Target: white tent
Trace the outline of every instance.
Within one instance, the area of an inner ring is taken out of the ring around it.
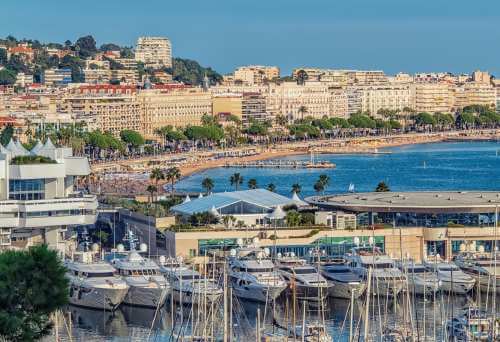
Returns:
[[[300,198],[296,192],[293,192],[292,200],[299,206],[304,206],[308,205],[307,203],[300,199]]]
[[[200,192],[198,198],[203,198],[203,194],[201,193]]]
[[[39,151],[43,148],[43,145],[40,140],[37,140],[37,142],[35,146],[31,149],[30,154],[35,155],[37,155]]]
[[[286,217],[286,213],[282,210],[281,206],[277,206],[273,211],[273,212],[266,216],[271,220],[281,220],[285,218]]]
[[[190,195],[186,195],[185,199],[184,199],[183,203],[187,203],[192,201],[191,200],[189,196]]]

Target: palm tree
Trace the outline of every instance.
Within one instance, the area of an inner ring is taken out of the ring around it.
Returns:
[[[389,186],[383,181],[379,182],[375,190],[375,192],[389,192],[390,190]]]
[[[258,185],[257,187],[257,180],[253,178],[249,180],[247,184],[249,189],[257,189]]]
[[[230,178],[230,184],[233,186],[235,186],[235,190],[238,191],[239,187],[243,182],[243,177],[239,174],[241,173],[234,173]]]
[[[202,180],[202,186],[206,191],[207,195],[208,193],[209,195],[214,187],[214,183],[212,179],[208,177]]]
[[[171,187],[171,196],[173,196],[174,192],[174,183],[181,178],[181,173],[178,167],[172,167],[168,169],[166,173],[166,178],[169,183],[170,181]]]
[[[302,105],[298,109],[298,113],[300,114],[301,118],[301,120],[304,119],[304,114],[307,114],[308,112],[308,111],[307,107]]]
[[[319,194],[319,193],[323,193],[325,189],[325,186],[319,179],[314,185],[313,187],[315,191]]]
[[[294,193],[299,194],[301,191],[301,185],[297,183],[296,183],[292,185],[292,189],[291,192]]]
[[[159,190],[158,189],[155,185],[149,184],[146,189],[147,192],[151,194],[150,195],[149,202],[151,203],[153,202],[154,194],[155,193]]]
[[[270,182],[267,186],[267,190],[273,192],[275,192],[276,188],[275,184],[271,183]]]
[[[279,115],[279,114],[275,116],[275,120],[276,124],[282,127],[284,127],[286,126],[288,122],[287,118],[283,115]]]
[[[323,187],[327,187],[328,186],[330,181],[330,177],[328,175],[324,174],[322,174],[321,176],[320,174],[318,181],[322,183],[325,186]]]
[[[159,168],[153,168],[150,174],[150,179],[154,181],[156,186],[157,188],[158,186],[159,181],[160,181],[165,179],[165,175],[163,171]]]

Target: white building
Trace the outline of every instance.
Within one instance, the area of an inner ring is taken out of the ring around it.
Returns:
[[[138,61],[143,62],[146,67],[158,68],[165,67],[172,67],[172,61],[171,44],[169,39],[165,37],[139,37],[137,43],[135,54],[135,59]]]
[[[71,148],[56,148],[49,139],[43,146],[40,142],[29,152],[18,142],[11,141],[6,147],[0,146],[0,248],[25,248],[37,244],[44,243],[61,252],[65,251],[66,245],[65,240],[71,228],[76,226],[94,224],[96,219],[97,201],[96,197],[75,192],[74,188],[77,177],[90,175],[90,168],[87,158],[73,156]]]

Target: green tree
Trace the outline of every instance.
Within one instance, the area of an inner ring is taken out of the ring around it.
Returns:
[[[269,183],[267,186],[267,190],[273,192],[277,191],[276,190],[276,185],[272,183]]]
[[[150,194],[149,198],[149,202],[152,203],[154,202],[154,195],[158,190],[157,186],[153,185],[154,184],[149,184],[146,189],[146,191]]]
[[[75,44],[75,48],[78,52],[79,56],[82,58],[88,58],[94,56],[97,51],[95,39],[90,35],[89,35],[82,37],[78,38],[78,39]]]
[[[236,191],[238,191],[239,187],[243,182],[243,178],[240,173],[234,173],[230,178],[230,182],[231,186],[234,186]]]
[[[309,113],[308,112],[308,108],[307,107],[302,105],[298,108],[298,112],[300,115],[300,119],[304,119],[305,114]]]
[[[161,180],[165,180],[166,176],[164,172],[159,168],[153,168],[151,171],[150,175],[150,179],[154,181],[156,186],[157,188],[158,186],[158,185]]]
[[[314,190],[319,194],[319,193],[323,193],[325,189],[325,185],[320,181],[318,180],[313,186]]]
[[[390,190],[390,189],[387,184],[383,181],[382,181],[380,182],[379,182],[375,190],[375,192],[389,192]]]
[[[13,85],[16,81],[16,74],[14,71],[7,69],[4,69],[0,70],[0,85]],[[0,50],[1,52],[1,48]]]
[[[172,75],[174,80],[176,81],[185,83],[191,85],[200,85],[203,83],[203,79],[206,74],[209,79],[210,84],[214,85],[222,80],[222,76],[215,71],[209,67],[207,68],[203,67],[197,62],[193,60],[178,58],[173,58],[172,63],[172,68],[164,70],[168,73]]]
[[[355,113],[348,119],[348,123],[356,128],[375,128],[376,126],[376,122],[372,118],[365,114],[359,113]]]
[[[254,178],[253,178],[249,180],[247,184],[249,189],[257,189],[258,185],[257,184],[257,180]]]
[[[6,146],[10,141],[11,140],[14,133],[14,129],[12,125],[11,124],[7,124],[3,129],[0,134],[0,143],[4,146]]]
[[[177,167],[172,167],[167,170],[166,175],[165,177],[168,182],[170,182],[171,186],[171,196],[173,196],[174,192],[174,186],[175,182],[179,180],[181,177],[181,173],[179,168]]]
[[[41,245],[22,251],[5,251],[0,254],[0,337],[10,341],[35,341],[49,334],[53,325],[50,316],[56,311],[62,308],[68,301],[68,280],[65,275],[66,270],[56,252],[48,249],[47,246]]]
[[[475,122],[475,115],[469,112],[461,112],[457,117],[456,121],[457,125],[461,127],[462,129],[471,128],[473,127]]]
[[[145,140],[140,133],[137,132],[132,130],[124,130],[120,132],[120,136],[121,140],[127,144],[131,145],[132,147],[136,148],[144,144]]]
[[[326,187],[328,186],[330,182],[330,178],[329,176],[325,174],[321,174],[318,179],[319,183],[320,182]]]
[[[285,220],[287,226],[291,227],[295,227],[300,225],[302,219],[301,218],[301,214],[295,210],[291,210],[286,213]]]
[[[435,119],[431,114],[426,112],[421,112],[423,113],[418,113],[415,118],[415,123],[420,126],[433,126],[436,124],[436,120]]]
[[[214,180],[208,177],[202,180],[202,186],[206,191],[207,194],[210,194],[214,187]]]
[[[294,193],[299,194],[301,191],[301,185],[297,183],[295,183],[292,185],[292,189],[291,192]]]
[[[299,70],[296,75],[296,80],[298,85],[304,85],[307,79],[308,79],[308,75],[306,71],[304,70]]]

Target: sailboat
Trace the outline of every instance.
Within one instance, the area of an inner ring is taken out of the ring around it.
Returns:
[[[353,183],[350,183],[348,188],[348,192],[353,193],[354,193],[355,189],[355,187]]]

